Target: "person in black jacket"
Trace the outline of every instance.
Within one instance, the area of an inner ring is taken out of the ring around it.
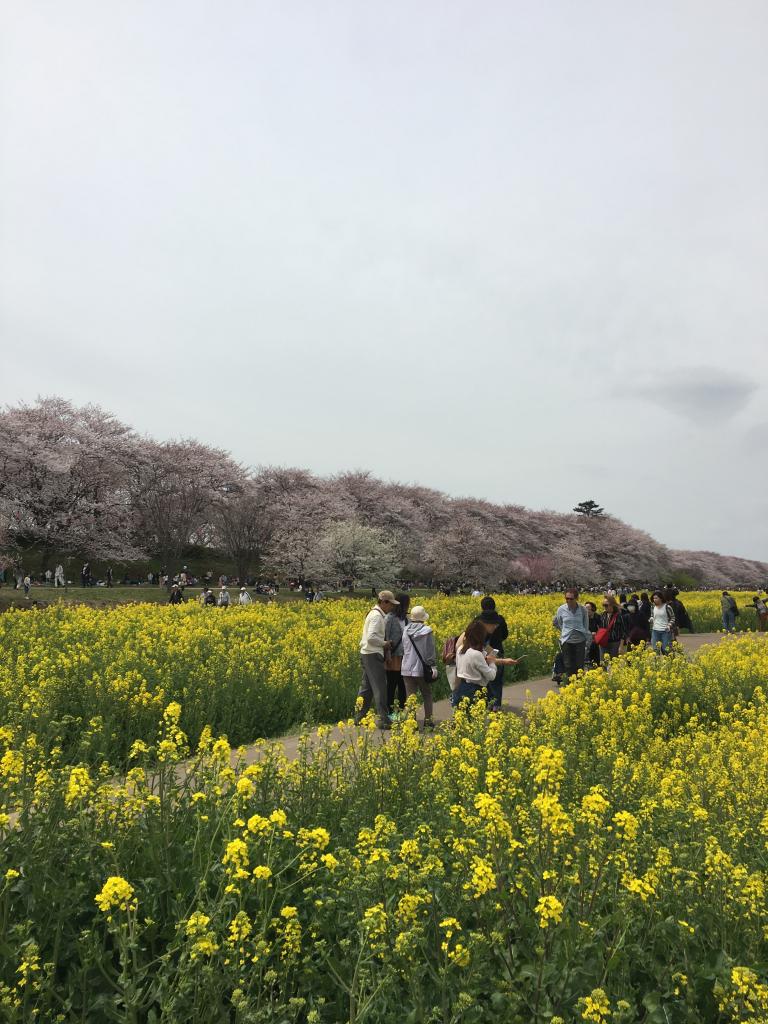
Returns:
[[[495,602],[492,597],[484,597],[481,601],[481,612],[479,619],[488,626],[492,625],[495,627],[488,637],[488,645],[497,652],[497,658],[504,658],[503,642],[509,637],[509,631],[505,618],[497,612]],[[493,711],[501,711],[504,674],[504,665],[498,665],[496,676],[487,686],[487,697],[489,709]]]
[[[587,656],[587,660],[592,667],[597,667],[600,663],[600,648],[594,640],[595,633],[601,628],[601,618],[598,613],[596,604],[591,601],[585,601],[585,607],[587,610],[589,618],[589,629],[592,636],[592,641],[588,649]]]
[[[663,596],[666,602],[671,605],[675,616],[675,636],[682,629],[688,629],[690,633],[694,633],[694,628],[689,614],[683,603],[679,598],[679,589],[669,583],[664,589]]]
[[[644,614],[640,600],[633,595],[627,603],[627,646],[629,650],[643,642],[650,644],[651,635],[650,630],[649,615]]]
[[[172,605],[175,605],[183,603],[183,595],[178,584],[174,583],[172,586],[168,603]]]
[[[607,646],[602,648],[603,653],[613,658],[622,653],[626,643],[628,634],[627,623],[627,614],[620,606],[615,596],[605,596],[603,603],[603,612],[601,618],[601,626],[610,630]]]

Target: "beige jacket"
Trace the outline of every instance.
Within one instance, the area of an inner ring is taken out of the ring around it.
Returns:
[[[365,655],[372,654],[384,654],[385,630],[385,614],[377,604],[368,614],[364,623],[360,645],[360,653]]]

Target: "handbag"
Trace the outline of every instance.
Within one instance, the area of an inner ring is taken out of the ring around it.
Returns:
[[[608,646],[610,642],[610,634],[619,614],[615,612],[607,627],[602,627],[595,633],[595,643],[602,648],[604,648]]]
[[[413,639],[409,636],[408,638],[413,648],[422,667],[423,675],[425,682],[430,683],[433,681],[433,668],[427,664]],[[404,639],[405,637],[407,634],[404,634]]]

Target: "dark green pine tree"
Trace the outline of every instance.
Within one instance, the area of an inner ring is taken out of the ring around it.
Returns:
[[[604,508],[599,506],[594,500],[591,499],[583,501],[573,508],[574,512],[589,518],[600,517],[604,515]]]

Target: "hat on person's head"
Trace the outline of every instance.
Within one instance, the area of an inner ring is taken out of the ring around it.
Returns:
[[[498,612],[491,610],[486,610],[481,612],[478,618],[484,623],[489,624],[498,625],[500,621],[500,616]]]
[[[388,590],[384,590],[378,593],[378,601],[381,603],[389,603],[398,606],[400,602],[395,599],[395,596],[392,591]]]
[[[429,619],[429,615],[424,607],[419,605],[414,607],[409,613],[409,617],[412,621],[424,623]]]
[[[244,592],[248,589],[244,586],[243,586],[240,588],[241,592]]]

